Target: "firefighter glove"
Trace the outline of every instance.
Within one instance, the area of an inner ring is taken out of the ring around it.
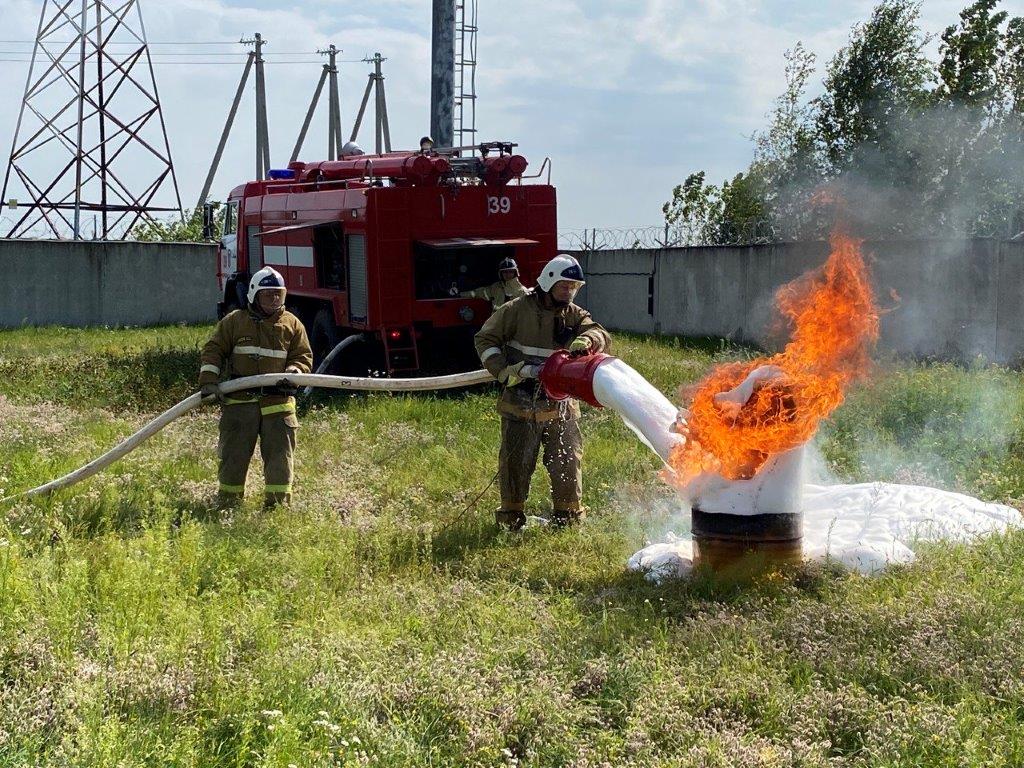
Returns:
[[[294,396],[299,388],[287,378],[283,378],[277,382],[275,386],[276,394],[284,396]]]
[[[513,387],[530,378],[536,378],[538,367],[529,365],[524,362],[519,362],[504,368],[498,375],[498,380],[508,387]]]
[[[219,384],[215,383],[203,384],[200,390],[202,404],[211,405],[218,403],[223,403],[224,396],[220,389]]]
[[[569,352],[571,357],[576,357],[588,354],[592,346],[592,342],[589,338],[582,336],[577,336],[571,343],[569,347]]]

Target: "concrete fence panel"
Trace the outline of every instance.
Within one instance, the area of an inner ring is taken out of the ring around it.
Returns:
[[[579,254],[588,274],[587,306],[597,319],[616,329],[696,336],[719,336],[778,349],[786,337],[773,309],[777,288],[824,263],[829,251],[828,243],[813,242],[742,247],[702,247],[655,250],[583,252]],[[880,349],[906,355],[968,362],[980,356],[990,361],[1018,366],[1024,359],[1024,243],[992,240],[941,240],[873,241],[863,244],[882,314]],[[654,296],[646,291],[648,279]]]
[[[0,240],[0,260],[5,278],[0,283],[0,327],[55,324],[73,326],[120,325],[150,325],[214,320],[219,296],[215,275],[215,246],[202,244],[82,241]]]

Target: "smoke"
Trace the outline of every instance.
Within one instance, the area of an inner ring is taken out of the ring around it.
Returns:
[[[969,105],[946,100],[916,105],[903,105],[892,114],[866,108],[862,120],[875,126],[872,137],[857,145],[840,149],[836,158],[819,138],[810,153],[788,157],[762,159],[759,167],[766,173],[773,215],[784,238],[799,240],[826,238],[833,225],[831,212],[808,207],[812,195],[823,185],[841,193],[850,204],[848,214],[852,233],[866,239],[914,238],[1013,237],[1024,229],[1024,116],[1006,110],[1000,105]]]
[[[1023,439],[1024,391],[1017,375],[1004,369],[989,367],[964,368],[950,364],[901,365],[880,367],[870,383],[853,391],[847,402],[822,429],[816,442],[825,461],[824,479],[837,476],[850,483],[877,480],[933,486],[1001,499],[1024,497],[1024,482],[1016,458]]]
[[[613,491],[608,504],[610,513],[625,523],[624,528],[637,528],[648,542],[670,541],[674,537],[689,535],[691,507],[685,497],[665,484],[653,483],[642,485],[619,486]]]

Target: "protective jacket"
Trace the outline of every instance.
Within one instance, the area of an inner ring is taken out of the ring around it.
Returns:
[[[484,287],[460,293],[462,298],[481,298],[489,301],[495,309],[514,299],[527,294],[527,290],[516,277],[508,281],[499,281]]]
[[[554,306],[546,294],[536,289],[496,309],[475,337],[475,347],[484,367],[496,377],[507,366],[522,361],[532,365],[540,365],[555,351],[566,348],[578,335],[591,340],[590,352],[601,352],[610,348],[610,336],[604,328],[593,320],[589,312],[572,303],[562,307]],[[537,422],[555,419],[574,419],[579,417],[579,403],[575,400],[551,401],[535,379],[528,379],[522,383],[504,389],[498,403],[498,411],[504,416]]]
[[[271,316],[265,316],[251,308],[232,312],[219,322],[211,338],[202,349],[199,385],[218,382],[226,371],[230,379],[262,374],[283,374],[287,368],[292,367],[303,373],[311,372],[312,352],[305,329],[297,317],[283,308]],[[278,412],[294,411],[293,398],[266,388],[262,390],[244,390],[227,396],[226,404],[259,401],[263,415],[269,415],[267,408],[292,404],[290,408],[281,408]]]

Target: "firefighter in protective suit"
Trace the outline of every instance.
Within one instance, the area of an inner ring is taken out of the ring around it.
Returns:
[[[543,267],[536,289],[499,307],[475,336],[475,348],[484,366],[504,385],[497,407],[501,417],[501,445],[499,455],[500,508],[496,513],[496,524],[516,531],[526,523],[524,510],[538,454],[543,447],[543,462],[551,478],[553,521],[556,525],[568,525],[582,518],[582,438],[578,423],[580,412],[577,400],[550,401],[537,379],[540,366],[555,350],[567,348],[572,356],[606,351],[611,343],[608,333],[582,308],[571,302],[584,281],[583,271],[575,257],[560,254]]]
[[[519,280],[519,271],[515,259],[507,258],[499,262],[498,271],[499,280],[487,286],[472,290],[459,293],[460,298],[480,298],[488,300],[494,310],[506,303],[528,292]]]
[[[273,268],[265,267],[252,276],[248,290],[248,308],[231,312],[220,321],[201,353],[200,384],[204,403],[223,405],[219,427],[218,457],[219,500],[223,506],[241,502],[248,469],[258,438],[264,466],[266,506],[290,502],[293,476],[293,458],[298,424],[294,395],[296,388],[285,378],[273,387],[222,394],[218,383],[224,373],[231,379],[261,374],[309,373],[312,362],[312,352],[303,324],[284,307],[286,291],[283,276]]]

